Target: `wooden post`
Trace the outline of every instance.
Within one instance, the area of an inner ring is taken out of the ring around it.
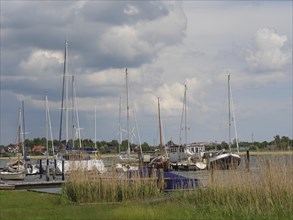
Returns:
[[[62,160],[62,179],[64,182],[64,160]]]
[[[42,174],[43,170],[42,165],[42,161],[40,158],[39,162],[39,166],[40,180],[42,178]]]
[[[49,181],[50,177],[49,179],[49,159],[47,159],[46,162],[47,166],[46,167],[46,181]]]
[[[246,152],[246,160],[245,158],[246,168],[248,172],[250,168],[250,163],[249,165],[250,161],[249,148]]]
[[[247,155],[246,153],[247,157],[248,162],[250,160],[249,149],[246,151]]]
[[[54,181],[56,178],[56,170],[57,164],[56,163],[56,159],[54,159],[54,164],[53,177]]]

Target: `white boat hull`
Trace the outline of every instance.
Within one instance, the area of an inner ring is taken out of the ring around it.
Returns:
[[[24,180],[24,179],[26,175],[25,173],[21,172],[8,172],[4,171],[0,173],[0,178],[3,180]]]
[[[213,157],[209,158],[209,167],[213,169],[233,169],[237,168],[240,164],[241,160],[240,156],[238,154],[234,154],[230,152],[226,152],[228,153],[223,153]]]
[[[92,160],[79,160],[71,161],[65,160],[64,163],[64,173],[80,169],[86,171],[96,170],[102,173],[106,172],[106,169],[102,160],[94,159],[90,159]],[[58,160],[57,163],[57,169],[60,171],[58,172],[62,172],[62,160]]]

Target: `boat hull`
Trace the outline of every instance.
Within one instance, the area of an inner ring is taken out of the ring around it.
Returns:
[[[21,172],[1,172],[0,174],[0,178],[3,180],[24,180],[24,179],[26,175],[25,173]]]
[[[230,152],[226,153],[225,153],[209,158],[209,168],[214,169],[227,170],[231,169],[235,169],[240,165],[241,159],[239,155],[238,154],[234,154]]]

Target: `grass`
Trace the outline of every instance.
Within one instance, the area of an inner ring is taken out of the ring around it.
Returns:
[[[64,196],[22,191],[0,191],[1,204],[1,220],[11,219],[15,220],[19,219],[23,220],[28,219],[136,219],[246,219],[292,219],[293,213],[293,159],[289,157],[285,160],[271,157],[275,159],[267,159],[262,161],[258,161],[257,165],[249,171],[213,171],[213,181],[209,181],[207,185],[194,191],[185,191],[163,194],[158,200],[151,197],[141,199],[137,198],[133,199],[123,200],[123,202],[110,202],[90,204],[86,204],[79,202],[73,202],[69,198]]]

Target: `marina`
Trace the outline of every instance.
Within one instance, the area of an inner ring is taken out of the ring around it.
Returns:
[[[180,170],[176,171],[164,172],[164,179],[167,185],[168,179],[181,179],[185,179],[196,180],[198,185],[202,186],[206,186],[212,182],[220,178],[222,180],[228,183],[232,177],[231,176],[236,175],[245,176],[247,172],[253,175],[257,175],[258,171],[261,167],[265,167],[270,166],[271,163],[275,163],[282,164],[290,166],[293,162],[292,158],[293,152],[282,152],[278,155],[265,153],[261,156],[250,155],[249,158],[244,153],[241,157],[244,162],[239,165],[238,169],[234,170],[208,170],[190,171]],[[37,174],[35,175],[26,175],[23,180],[0,180],[0,190],[13,189],[17,190],[20,189],[30,190],[37,189],[43,189],[44,193],[48,188],[56,188],[52,192],[58,191],[60,192],[62,185],[66,180],[66,175],[64,181],[62,175],[55,175]],[[106,157],[105,160],[105,166],[109,170],[107,171],[110,175],[113,171],[112,166],[116,157]],[[0,159],[0,170],[8,160],[3,159]]]

